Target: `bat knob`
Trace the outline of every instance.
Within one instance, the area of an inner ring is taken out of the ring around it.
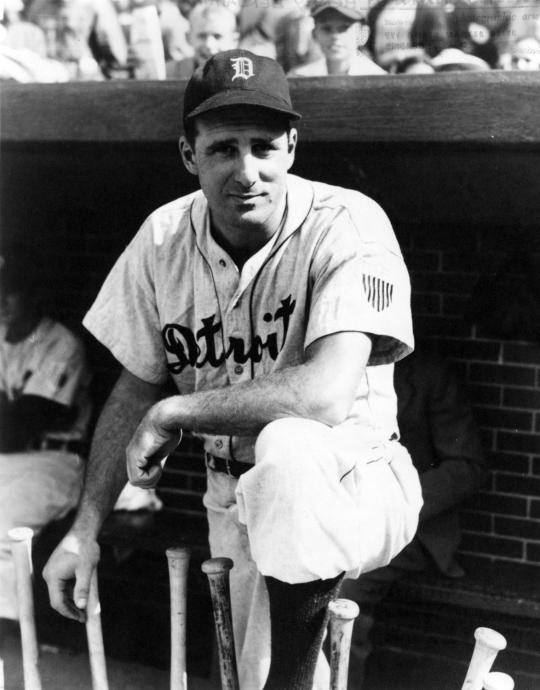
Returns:
[[[484,627],[480,627],[475,630],[474,636],[477,641],[480,642],[498,652],[506,648],[507,642],[503,635],[489,628]]]
[[[234,563],[232,559],[225,557],[217,557],[215,558],[207,559],[202,563],[201,568],[202,572],[208,575],[211,575],[223,573],[230,571],[233,567]]]
[[[343,620],[353,620],[359,615],[360,611],[358,604],[351,600],[343,598],[339,598],[328,603],[328,609],[332,618]]]
[[[484,690],[513,690],[514,686],[514,682],[512,678],[508,674],[499,672],[492,672],[487,675],[483,685]]]
[[[29,542],[32,540],[34,533],[32,529],[28,527],[15,527],[8,530],[8,535],[11,540],[15,542]]]
[[[168,559],[183,561],[189,561],[191,553],[190,547],[171,547],[166,550],[166,555]]]

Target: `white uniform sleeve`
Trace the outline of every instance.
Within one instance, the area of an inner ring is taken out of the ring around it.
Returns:
[[[38,366],[33,367],[33,370],[23,374],[22,388],[19,394],[39,396],[70,407],[76,400],[81,386],[87,383],[87,374],[86,360],[82,344],[70,333],[62,329],[54,329],[51,339],[43,343],[43,349],[40,353]]]
[[[355,224],[346,209],[339,212],[322,238],[315,252],[311,270],[311,296],[308,326],[304,346],[306,347],[319,338],[339,332],[354,331],[368,333],[374,336],[369,365],[387,364],[396,361],[412,351],[414,344],[410,306],[410,284],[407,270],[390,226],[388,219],[380,207],[372,203],[369,209],[369,232],[365,232]]]
[[[130,244],[119,258],[106,279],[94,303],[83,320],[83,324],[103,345],[109,349],[122,366],[141,379],[150,383],[163,384],[167,377],[166,356],[163,347],[155,293],[153,274],[152,220],[151,216],[144,224]]]

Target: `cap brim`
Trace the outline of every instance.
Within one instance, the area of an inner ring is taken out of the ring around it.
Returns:
[[[230,89],[210,97],[186,115],[184,117],[184,121],[188,121],[201,114],[214,110],[238,105],[255,106],[283,114],[290,119],[297,120],[301,119],[302,115],[294,110],[281,100],[272,98],[270,95],[247,89]]]

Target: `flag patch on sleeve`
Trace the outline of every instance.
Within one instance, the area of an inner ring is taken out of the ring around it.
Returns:
[[[389,307],[392,302],[393,292],[393,284],[378,277],[372,276],[367,274],[363,274],[363,288],[366,296],[369,303],[376,311],[380,312]]]

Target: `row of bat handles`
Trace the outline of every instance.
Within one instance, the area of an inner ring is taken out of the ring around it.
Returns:
[[[39,648],[37,640],[33,600],[31,546],[33,535],[31,528],[19,527],[9,531],[16,576],[25,690],[43,690],[39,669]],[[216,632],[222,690],[240,690],[237,669],[231,611],[229,578],[233,563],[231,559],[222,557],[205,560],[201,567],[208,579]],[[188,576],[191,551],[186,546],[167,549],[170,589],[171,653],[170,690],[187,690],[186,623]],[[497,654],[507,646],[503,635],[489,628],[479,626],[474,633],[475,644],[462,690],[514,690],[514,680],[506,673],[490,672]],[[329,606],[330,690],[348,690],[347,682],[351,641],[354,622],[360,612],[357,603],[347,599],[335,599]],[[93,690],[109,690],[101,622],[101,611],[98,593],[97,575],[94,571],[86,613],[86,629],[91,677]],[[0,667],[0,690],[4,690],[3,675]],[[395,690],[401,690],[396,684]]]

